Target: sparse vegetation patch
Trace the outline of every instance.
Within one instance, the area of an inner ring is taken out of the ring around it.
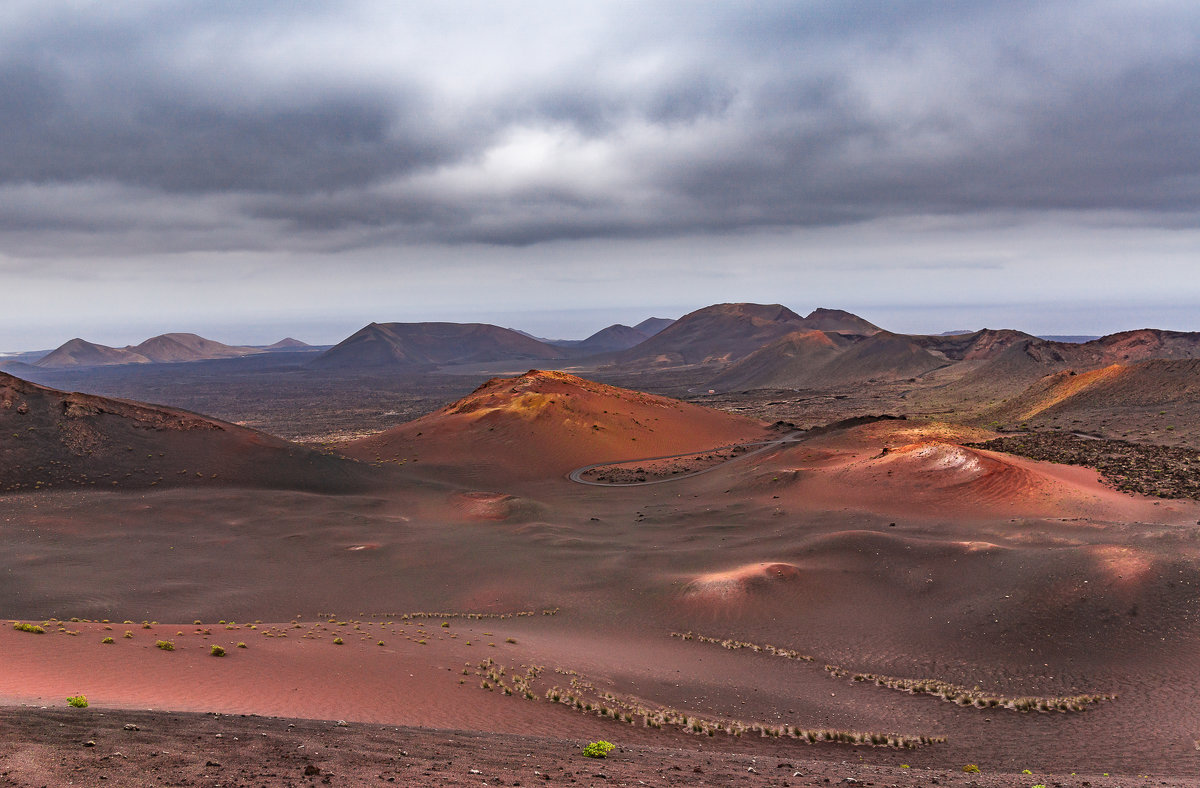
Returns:
[[[779,725],[713,717],[691,713],[598,689],[575,671],[556,668],[555,673],[569,679],[569,687],[551,686],[540,698],[586,714],[592,714],[624,724],[635,725],[640,722],[645,727],[657,730],[672,728],[688,734],[709,736],[724,735],[738,737],[749,733],[769,738],[790,738],[809,743],[827,742],[903,748],[911,748],[945,741],[943,737],[822,729],[808,729],[786,724]],[[507,696],[518,695],[532,702],[540,699],[532,685],[544,669],[540,666],[526,667],[522,672],[509,675],[504,666],[489,658],[475,666],[475,674],[481,678],[480,689],[500,692]]]
[[[1200,454],[1195,449],[1178,446],[1167,446],[1110,439],[1082,438],[1069,433],[1039,431],[1021,435],[1007,436],[980,443],[963,444],[970,447],[1013,454],[1036,460],[1090,467],[1100,472],[1106,483],[1121,491],[1165,498],[1188,498],[1200,500]]]
[[[1025,696],[1011,697],[988,693],[978,687],[968,688],[935,679],[918,679],[884,676],[868,673],[853,673],[833,665],[826,665],[825,670],[835,677],[850,676],[854,682],[866,682],[896,690],[916,694],[928,694],[962,706],[972,706],[976,708],[1001,708],[1023,712],[1076,712],[1086,710],[1088,706],[1104,701],[1114,700],[1117,696],[1106,694],[1084,694],[1069,696]]]

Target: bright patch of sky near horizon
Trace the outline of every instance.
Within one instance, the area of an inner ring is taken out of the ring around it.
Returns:
[[[722,301],[781,302],[802,313],[819,306],[848,309],[895,331],[933,332],[989,326],[1043,333],[1103,333],[1146,326],[1200,331],[1200,6],[1170,2],[758,2],[435,3],[317,2],[72,4],[17,1],[0,8],[0,350],[48,348],[75,336],[117,346],[168,331],[191,331],[234,343],[267,343],[289,334],[313,343],[333,343],[370,321],[446,320],[495,322],[550,337],[580,338],[613,322],[679,314]]]

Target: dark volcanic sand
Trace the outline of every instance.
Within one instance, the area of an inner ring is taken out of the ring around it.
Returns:
[[[438,785],[461,786],[611,785],[616,786],[818,786],[854,784],[911,788],[939,785],[981,788],[1042,784],[1063,788],[1196,785],[1195,780],[1037,772],[1028,775],[985,770],[972,775],[957,769],[904,768],[902,757],[883,763],[867,762],[858,751],[831,752],[819,761],[767,740],[728,748],[684,739],[664,746],[625,743],[603,760],[584,757],[580,751],[586,740],[496,734],[279,718],[90,709],[47,710],[0,706],[0,786],[82,785],[177,786]]]
[[[69,622],[40,636],[0,626],[0,703],[63,706],[65,696],[86,693],[96,707],[349,719],[350,729],[305,722],[328,737],[368,730],[367,723],[544,736],[535,749],[472,736],[501,766],[530,752],[534,768],[558,756],[587,785],[604,780],[576,749],[584,739],[607,738],[629,748],[667,747],[661,756],[667,778],[681,777],[668,766],[684,758],[682,782],[793,779],[775,764],[695,762],[702,744],[798,764],[801,757],[825,762],[837,783],[849,768],[876,785],[931,785],[933,777],[898,767],[936,768],[963,784],[1077,784],[1066,775],[1113,772],[1191,777],[1200,771],[1200,507],[1195,501],[1158,501],[1112,491],[1090,471],[963,447],[975,434],[954,427],[880,422],[732,461],[718,470],[652,487],[599,488],[528,472],[529,455],[489,428],[487,442],[467,429],[457,436],[461,462],[434,462],[410,454],[368,493],[336,495],[234,488],[29,492],[0,498],[0,596],[6,617],[128,620],[102,645],[103,624]],[[599,689],[694,715],[809,727],[946,736],[949,741],[912,751],[703,737],[598,719],[540,699],[575,670]],[[933,678],[1008,695],[1115,693],[1121,696],[1077,715],[966,708],[838,677],[821,670],[824,663],[896,677]],[[98,743],[83,749],[74,739],[40,750],[22,742],[69,732],[54,715],[99,721],[97,709],[8,713],[0,747],[19,746],[27,754],[4,763],[11,779],[17,768],[66,769],[117,749],[101,729],[75,732]],[[510,667],[545,665],[535,701],[484,691],[470,674],[458,683],[463,665],[492,657]],[[242,756],[207,753],[209,729],[186,729],[161,750],[186,753],[199,784],[227,783],[200,776],[210,759],[229,769]],[[561,611],[556,615],[418,624],[370,615],[420,611]],[[384,757],[369,738],[344,748],[330,771],[379,782]],[[817,657],[812,664],[670,637],[686,631],[792,648]],[[231,784],[282,784],[302,763],[247,750],[277,774],[227,780]],[[447,743],[444,774],[494,783],[493,761],[469,765]],[[610,778],[670,784],[637,760],[621,773],[621,756],[603,764]],[[207,656],[210,643],[247,642],[221,660]],[[316,745],[273,737],[283,753]],[[48,727],[44,735],[16,728],[15,717]],[[295,616],[308,636],[278,636]],[[274,623],[272,637],[243,623],[259,619]],[[963,763],[979,763],[984,777],[961,776]],[[154,638],[178,641],[174,653],[154,649]],[[17,784],[62,784],[56,775]],[[211,622],[241,621],[236,632]]]

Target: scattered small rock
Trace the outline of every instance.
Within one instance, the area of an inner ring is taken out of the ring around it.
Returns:
[[[126,731],[139,731],[140,729],[138,725],[132,724],[125,724],[122,728]]]
[[[305,766],[303,772],[304,776],[315,776],[320,775],[321,772],[320,769],[313,764],[310,763]]]

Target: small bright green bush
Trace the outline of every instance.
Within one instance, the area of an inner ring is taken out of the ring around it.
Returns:
[[[45,634],[45,629],[41,626],[34,624],[22,622],[15,622],[13,626],[15,630],[37,634]]]
[[[156,648],[166,651],[173,651],[175,648],[173,641],[163,640],[158,640],[155,644]]]
[[[962,769],[963,772],[968,773],[980,773],[980,768],[975,764],[966,764]]]
[[[341,637],[337,637],[332,641],[336,645],[341,645],[345,642],[344,641]]]
[[[247,645],[243,642],[239,642],[236,647],[242,649],[246,649]]]
[[[222,657],[226,655],[226,650],[222,647],[218,645],[214,644],[211,647],[211,656],[218,657]]]
[[[77,708],[84,708],[88,707],[88,702],[85,696],[81,695],[71,696],[66,699],[69,706]]]
[[[609,753],[617,746],[610,742],[601,740],[590,743],[583,748],[583,754],[588,757],[595,758],[606,758]]]
[[[104,644],[112,644],[116,641],[110,636],[102,639],[101,643]]]

